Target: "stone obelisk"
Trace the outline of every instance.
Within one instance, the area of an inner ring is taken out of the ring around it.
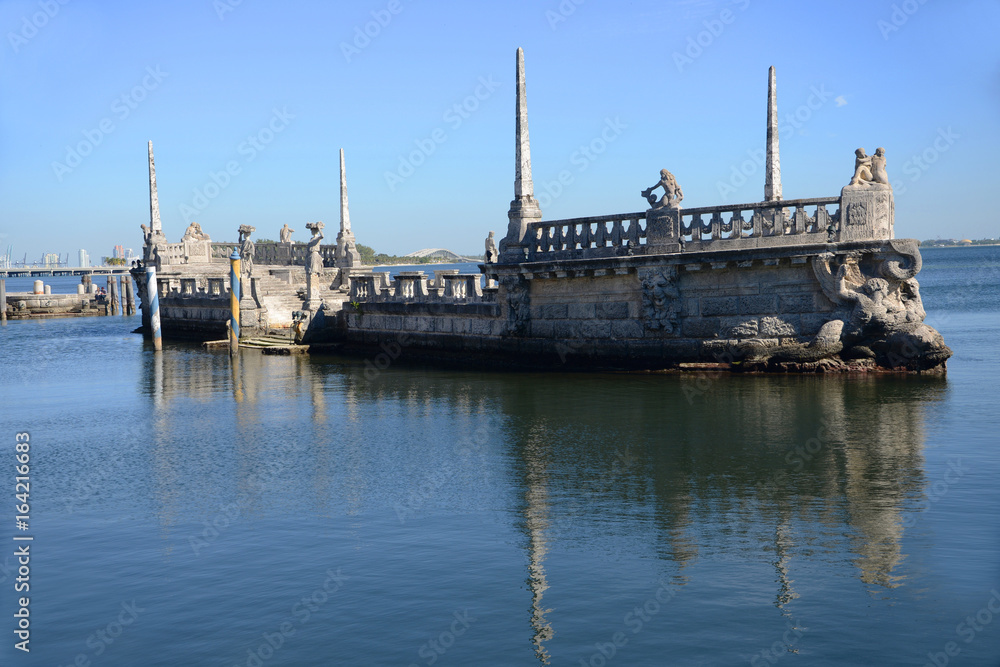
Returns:
[[[776,76],[775,69],[772,65],[769,70],[768,97],[767,124],[766,165],[764,201],[782,201],[782,192],[780,170],[778,121],[776,90]]]
[[[516,70],[516,150],[514,195],[508,215],[509,220],[508,231],[501,254],[512,260],[523,259],[522,242],[527,231],[528,222],[541,220],[542,214],[537,201],[533,196],[533,185],[531,169],[530,146],[526,97],[525,72],[523,49],[518,48]]]
[[[361,262],[360,255],[356,247],[356,240],[351,229],[346,180],[346,172],[344,150],[340,148],[340,229],[336,241],[336,262],[339,267],[345,267],[360,266]]]
[[[154,237],[163,235],[159,208],[152,141],[148,141],[148,148],[149,187],[150,209],[150,231]]]

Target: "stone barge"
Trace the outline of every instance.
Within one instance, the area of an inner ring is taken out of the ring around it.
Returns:
[[[870,157],[857,150],[854,176],[837,197],[785,200],[781,192],[774,68],[769,73],[767,156],[764,202],[682,209],[683,194],[673,174],[664,168],[659,183],[641,193],[651,207],[641,212],[544,222],[532,186],[523,55],[517,52],[516,178],[506,234],[497,247],[490,232],[479,274],[411,272],[392,277],[359,265],[348,213],[343,153],[341,157],[341,229],[336,245],[321,246],[322,223],[313,224],[310,244],[252,245],[249,228],[241,227],[240,255],[252,264],[242,277],[241,335],[257,335],[280,327],[294,327],[297,341],[338,345],[345,352],[366,354],[376,371],[401,357],[522,367],[646,370],[699,368],[785,372],[943,372],[951,352],[937,332],[927,325],[916,278],[922,265],[918,241],[894,238],[894,202],[882,148]],[[150,147],[151,230],[146,230],[146,256],[161,275],[159,298],[164,335],[197,334],[207,337],[223,332],[229,315],[228,254],[235,244],[213,244],[190,228],[181,244],[165,244],[156,204],[155,178]]]

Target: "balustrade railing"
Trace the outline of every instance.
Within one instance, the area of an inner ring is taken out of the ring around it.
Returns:
[[[350,284],[349,292],[351,301],[364,302],[410,302],[433,303],[491,303],[496,301],[497,288],[490,284],[484,286],[482,274],[460,274],[456,272],[440,272],[437,280],[432,284],[422,270],[412,272],[401,272],[389,280],[388,273],[353,273],[349,276]]]
[[[645,213],[632,213],[623,215],[600,216],[529,223],[525,240],[528,250],[528,261],[538,258],[567,259],[581,257],[599,257],[626,254],[629,249],[635,250],[644,244],[646,238]]]
[[[254,251],[254,264],[285,266],[303,266],[307,263],[309,252],[307,243],[292,243],[264,242],[255,244]],[[238,248],[238,244],[233,243],[211,242],[211,257],[213,262],[228,262],[234,248]],[[320,245],[320,252],[325,267],[335,267],[336,244],[329,245]]]
[[[678,235],[686,243],[711,243],[749,239],[762,239],[771,237],[800,236],[794,240],[806,243],[826,243],[830,226],[839,224],[839,197],[830,197],[747,204],[681,209]],[[829,211],[827,206],[835,206],[837,210]]]
[[[673,216],[667,237],[656,241],[682,245],[711,243],[713,247],[744,246],[747,239],[765,239],[775,237],[775,246],[791,241],[779,241],[776,237],[795,236],[794,242],[809,243],[825,243],[828,239],[828,229],[838,227],[840,220],[840,197],[829,197],[684,209],[676,210],[654,210],[652,214],[660,218]],[[525,239],[528,261],[595,258],[645,253],[647,244],[647,212],[535,222],[529,223]],[[767,245],[766,240],[752,245]]]

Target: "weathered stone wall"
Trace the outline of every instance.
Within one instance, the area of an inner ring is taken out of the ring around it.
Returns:
[[[915,277],[921,264],[915,241],[879,241],[687,253],[487,266],[500,283],[495,303],[442,303],[436,294],[393,302],[388,291],[375,294],[371,301],[357,301],[325,332],[326,338],[374,348],[404,339],[411,353],[492,355],[500,365],[560,364],[620,368],[666,368],[686,363],[711,363],[786,370],[808,370],[836,366],[851,370],[896,366],[918,371],[939,365],[951,354],[935,332],[925,325]]]

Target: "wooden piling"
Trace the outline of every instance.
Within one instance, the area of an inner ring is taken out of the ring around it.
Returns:
[[[130,274],[123,277],[125,298],[126,302],[126,315],[131,316],[135,315],[136,311],[135,294],[133,281]]]
[[[115,276],[109,275],[107,278],[106,296],[107,302],[107,315],[111,316],[118,315],[118,313],[120,306],[117,293],[117,280]]]
[[[0,322],[6,323],[7,319],[7,307],[6,294],[5,279],[0,278]]]
[[[124,287],[126,280],[125,276],[119,276],[115,279],[117,283],[116,288],[119,305],[119,312],[122,316],[126,316],[127,307]]]

